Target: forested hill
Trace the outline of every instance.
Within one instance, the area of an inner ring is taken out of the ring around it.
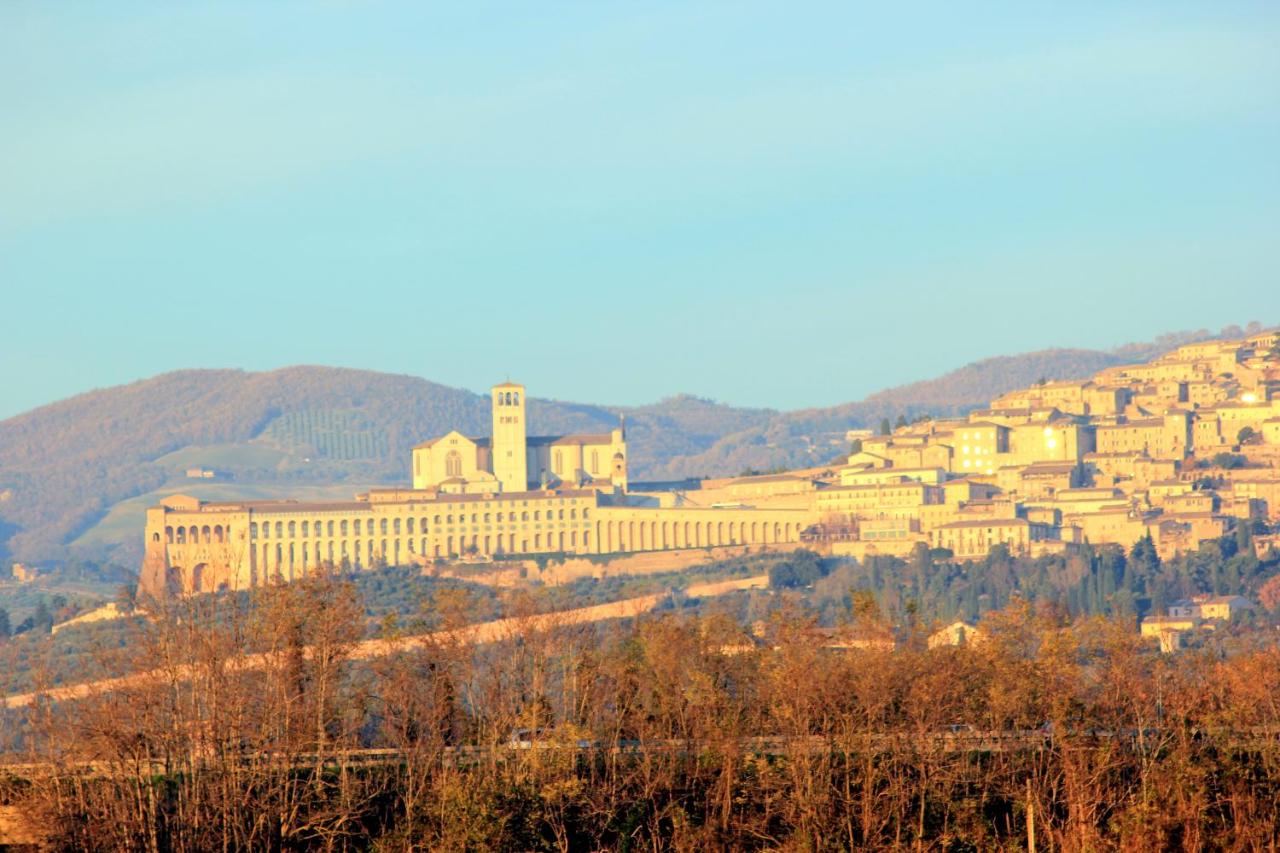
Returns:
[[[123,544],[129,548],[116,556],[132,560],[138,543],[132,521],[95,537],[82,537],[123,501],[154,492],[197,491],[204,483],[185,478],[187,468],[212,469],[228,494],[263,495],[275,489],[298,489],[406,481],[411,445],[455,427],[467,433],[488,434],[489,416],[487,397],[414,377],[326,367],[295,367],[260,373],[231,370],[178,371],[127,385],[86,393],[0,422],[0,556],[37,561],[60,558],[70,545],[110,551]],[[936,379],[883,391],[859,402],[789,413],[732,407],[689,396],[676,396],[648,406],[622,409],[535,399],[530,401],[531,430],[543,433],[609,430],[626,414],[633,480],[738,473],[744,470],[824,463],[845,451],[844,431],[889,417],[962,412],[1040,378],[1075,378],[1115,363],[1137,360],[1211,333],[1195,331],[1115,351],[1051,350],[979,361]]]
[[[119,501],[165,487],[185,491],[199,484],[184,477],[188,468],[206,468],[237,485],[364,484],[407,480],[411,446],[453,428],[472,434],[489,433],[488,397],[412,377],[309,365],[259,373],[230,370],[178,371],[127,385],[86,393],[0,422],[0,542],[15,559],[49,559],[105,515]],[[728,407],[686,396],[626,411],[636,473],[641,476],[663,460],[700,453],[726,434],[768,421],[776,412]],[[530,400],[530,419],[533,432],[607,431],[617,425],[619,412],[589,405]]]

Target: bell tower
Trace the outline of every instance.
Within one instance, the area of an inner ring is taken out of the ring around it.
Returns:
[[[507,382],[492,387],[492,455],[493,473],[500,483],[503,492],[519,492],[528,490],[525,388],[519,384]]]

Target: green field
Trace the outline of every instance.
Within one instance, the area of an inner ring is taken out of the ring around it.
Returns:
[[[288,454],[274,447],[253,443],[186,447],[154,460],[156,464],[180,474],[191,468],[202,467],[221,471],[251,469],[276,469]]]

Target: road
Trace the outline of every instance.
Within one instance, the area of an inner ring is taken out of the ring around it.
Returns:
[[[602,604],[526,617],[505,618],[477,624],[450,631],[438,631],[391,640],[375,639],[358,642],[351,651],[350,658],[358,660],[382,657],[392,652],[432,645],[447,644],[475,645],[496,642],[527,632],[632,617],[653,610],[669,594],[664,592]],[[150,682],[190,678],[190,667],[180,667],[175,671],[149,671],[73,685],[61,686],[48,690],[9,695],[3,698],[3,707],[11,709],[30,706],[39,699],[72,700],[121,689],[141,687]],[[746,589],[766,588],[768,584],[767,574],[752,577],[694,584],[683,590],[687,596],[697,598],[712,597]],[[235,669],[249,670],[263,668],[267,660],[261,653],[242,656],[233,663]]]

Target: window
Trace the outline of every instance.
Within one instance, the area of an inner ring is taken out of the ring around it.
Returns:
[[[456,477],[461,477],[462,473],[462,459],[460,454],[455,450],[448,453],[445,460],[446,476],[451,478]]]

